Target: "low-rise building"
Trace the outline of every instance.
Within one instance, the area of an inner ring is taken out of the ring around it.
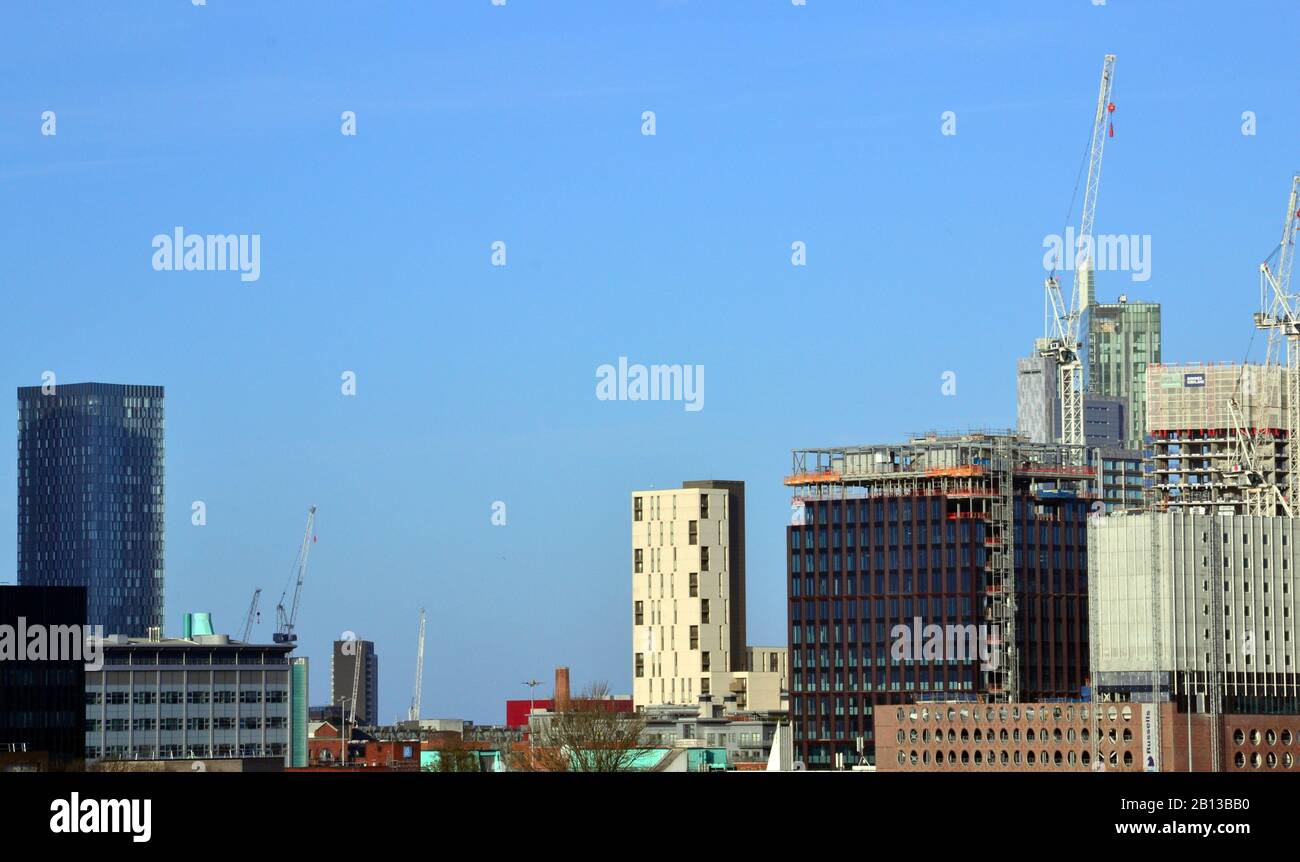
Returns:
[[[949,772],[1012,771],[1043,772],[1300,772],[1300,715],[1228,715],[1187,714],[1174,703],[1098,702],[1002,704],[959,702],[923,702],[877,710],[877,770],[884,772]]]
[[[767,762],[778,722],[785,714],[749,711],[737,708],[735,698],[731,696],[718,700],[705,694],[697,705],[658,705],[645,707],[642,711],[645,721],[642,739],[648,747],[701,747],[725,751],[724,766],[730,768],[750,768]]]
[[[222,634],[196,634],[188,638],[130,638],[115,634],[102,639],[103,668],[86,672],[84,696],[85,752],[86,761],[122,761],[252,759],[269,758],[285,766],[294,766],[295,742],[304,762],[306,757],[306,665],[290,657],[294,644],[246,644]]]

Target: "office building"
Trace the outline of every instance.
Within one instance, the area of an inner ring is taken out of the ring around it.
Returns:
[[[1086,522],[1096,470],[1073,464],[1082,454],[1008,433],[956,436],[927,435],[902,444],[794,451],[793,473],[785,479],[804,515],[787,528],[790,696],[795,758],[810,768],[829,768],[841,754],[850,765],[875,759],[874,716],[879,709],[921,698],[1017,700],[1078,698],[1088,672]],[[933,626],[941,632],[939,649],[931,651]],[[910,643],[923,637],[925,645],[913,650]]]
[[[34,586],[79,586],[87,588],[86,624],[103,626],[105,632],[143,638],[151,628],[163,625],[164,569],[164,395],[162,387],[89,383],[18,389],[18,521],[17,568],[19,584]]]
[[[373,642],[357,639],[334,641],[331,664],[331,704],[343,706],[343,715],[347,721],[362,725],[379,725],[378,708],[378,658]],[[354,689],[356,693],[355,709],[352,703]]]
[[[1121,448],[1097,448],[1089,450],[1089,462],[1097,471],[1097,481],[1094,486],[1094,493],[1102,503],[1104,512],[1143,508],[1147,501],[1147,494],[1150,484],[1146,461],[1140,452]]]
[[[1124,447],[1133,450],[1142,450],[1146,426],[1147,367],[1161,363],[1161,308],[1158,303],[1130,302],[1122,294],[1117,303],[1089,303],[1086,318],[1086,349],[1087,391],[1089,395],[1123,398],[1128,406]]]
[[[1287,517],[1205,514],[1179,510],[1112,515],[1094,520],[1090,532],[1090,598],[1097,642],[1093,680],[1100,696],[1151,702],[1153,688],[1159,701],[1171,700],[1190,713],[1300,714],[1300,675],[1297,664],[1300,522]]]
[[[83,701],[86,663],[91,659],[84,648],[86,605],[85,587],[7,586],[0,586],[0,771],[60,769],[75,765],[83,757],[84,741]]]
[[[279,769],[293,764],[299,753],[305,762],[305,665],[291,658],[292,644],[244,644],[219,633],[184,639],[154,637],[139,639],[112,634],[102,640],[104,667],[85,674],[85,754],[87,761],[221,760],[228,759],[264,760]]]
[[[1144,491],[1148,484],[1142,449],[1128,449],[1130,411],[1127,399],[1116,396],[1084,395],[1084,429],[1088,463],[1097,469],[1093,493],[1103,504],[1106,511],[1143,505]],[[1050,444],[1058,441],[1061,424],[1061,406],[1057,365],[1053,359],[1035,353],[1017,360],[1017,433],[1035,443]]]
[[[1035,443],[1054,443],[1059,441],[1061,430],[1061,408],[1059,370],[1054,359],[1036,352],[1017,360],[1017,433]],[[1128,398],[1119,396],[1084,394],[1084,431],[1086,444],[1093,447],[1122,448],[1129,446],[1131,415]]]

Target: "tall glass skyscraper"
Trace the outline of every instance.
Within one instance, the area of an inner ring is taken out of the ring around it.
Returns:
[[[20,585],[81,586],[87,587],[86,624],[104,626],[104,633],[146,638],[149,628],[163,624],[164,570],[164,387],[86,383],[18,388],[18,577]]]
[[[1145,435],[1146,409],[1145,377],[1147,366],[1161,363],[1161,306],[1156,302],[1130,302],[1123,295],[1117,303],[1091,305],[1088,310],[1087,339],[1088,393],[1095,395],[1124,398],[1128,406],[1125,448],[1142,450]]]

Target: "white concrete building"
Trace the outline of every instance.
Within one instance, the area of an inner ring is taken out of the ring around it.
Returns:
[[[1300,520],[1272,516],[1216,515],[1177,511],[1159,513],[1115,514],[1095,519],[1089,525],[1089,589],[1094,641],[1093,679],[1100,689],[1149,686],[1150,673],[1159,671],[1162,687],[1178,700],[1188,698],[1194,711],[1206,711],[1206,681],[1217,679],[1225,711],[1268,711],[1263,700],[1280,707],[1297,699],[1297,621],[1300,617]],[[1153,601],[1160,607],[1158,630],[1153,617]],[[1157,636],[1161,658],[1154,660]]]
[[[769,647],[759,656],[765,667],[751,671],[745,635],[744,488],[742,482],[700,481],[684,483],[682,489],[633,491],[632,497],[632,607],[633,697],[637,707],[662,704],[696,704],[701,696],[735,694],[745,697],[745,709],[780,710],[780,693],[784,688],[784,649],[774,661]],[[780,672],[766,670],[775,663]]]

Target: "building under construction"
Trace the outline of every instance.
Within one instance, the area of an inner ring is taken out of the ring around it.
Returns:
[[[875,707],[929,698],[999,701],[1079,699],[1087,675],[1086,526],[1096,474],[1071,447],[1037,443],[1011,432],[916,436],[902,444],[795,450],[792,473],[784,481],[794,494],[792,523],[787,532],[791,703],[797,756],[811,768],[828,767],[841,758],[874,761],[873,718]],[[981,633],[983,653],[953,652],[953,637],[939,654],[899,655],[900,633],[917,626]]]
[[[1278,365],[1191,364],[1150,366],[1147,377],[1147,431],[1151,438],[1152,507],[1162,511],[1181,509],[1263,515],[1287,514],[1279,490],[1287,487],[1290,462],[1284,398],[1286,368]]]

